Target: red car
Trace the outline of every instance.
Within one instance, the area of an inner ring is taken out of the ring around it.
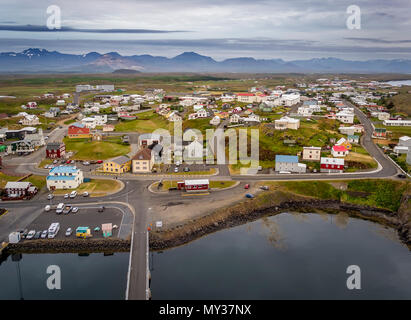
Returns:
[[[249,189],[250,187],[249,183],[248,185],[247,183],[244,187],[244,189]]]
[[[66,163],[66,164],[70,164],[71,162],[71,160],[67,160]]]
[[[98,164],[102,164],[104,162],[102,160],[98,160],[97,163]]]

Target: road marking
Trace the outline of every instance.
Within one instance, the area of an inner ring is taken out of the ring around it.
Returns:
[[[200,193],[202,194],[198,193],[200,194],[181,194],[181,196],[197,196],[208,195],[211,193]]]

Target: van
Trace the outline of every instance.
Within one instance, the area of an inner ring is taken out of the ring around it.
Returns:
[[[49,239],[56,238],[54,237],[58,234],[60,227],[60,223],[52,223],[49,228],[48,231],[48,237]]]
[[[64,207],[64,203],[59,203],[56,209],[56,213],[59,214],[61,214],[63,211]]]

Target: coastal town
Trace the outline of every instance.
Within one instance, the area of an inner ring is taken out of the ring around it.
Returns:
[[[7,102],[8,110],[0,114],[1,198],[0,238],[3,250],[39,250],[44,247],[64,251],[110,246],[130,251],[130,265],[135,266],[129,270],[127,299],[147,299],[151,297],[147,253],[148,249],[162,249],[170,246],[163,236],[170,230],[205,217],[212,212],[237,202],[250,203],[285,186],[289,182],[304,183],[305,192],[321,183],[330,188],[335,188],[326,181],[338,181],[347,202],[370,207],[368,196],[385,189],[383,182],[387,180],[394,187],[388,191],[402,190],[392,203],[371,203],[381,210],[397,211],[405,199],[400,197],[407,187],[411,171],[411,114],[394,108],[393,99],[404,94],[401,87],[380,81],[352,79],[334,76],[327,78],[295,79],[271,86],[261,78],[247,80],[251,85],[241,90],[229,90],[230,85],[238,86],[238,80],[186,81],[185,85],[193,89],[177,92],[161,85],[134,89],[131,80],[125,86],[100,82],[91,84],[79,83],[67,90],[40,88],[41,95],[5,96],[0,99]],[[258,135],[258,166],[254,169],[236,154],[235,162],[229,162],[229,146],[224,143],[242,133],[250,140],[253,129]],[[213,140],[218,129],[224,132],[222,141],[225,163],[218,162]],[[343,181],[363,179],[375,185],[375,190],[349,189],[355,185]],[[409,224],[401,224],[401,235],[405,243],[410,244]],[[182,138],[174,135],[176,126],[182,129]],[[189,240],[180,239],[174,244],[182,244]],[[326,208],[330,203],[322,203],[321,207]]]

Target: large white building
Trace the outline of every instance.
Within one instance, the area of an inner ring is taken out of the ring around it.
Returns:
[[[76,189],[84,182],[83,173],[81,170],[74,166],[57,166],[49,171],[49,174],[46,179],[47,185],[48,190],[63,189]]]
[[[340,122],[352,124],[354,121],[354,113],[346,112],[348,111],[341,111],[336,114],[336,119],[340,121]]]
[[[383,123],[386,126],[411,126],[411,120],[384,120]]]

